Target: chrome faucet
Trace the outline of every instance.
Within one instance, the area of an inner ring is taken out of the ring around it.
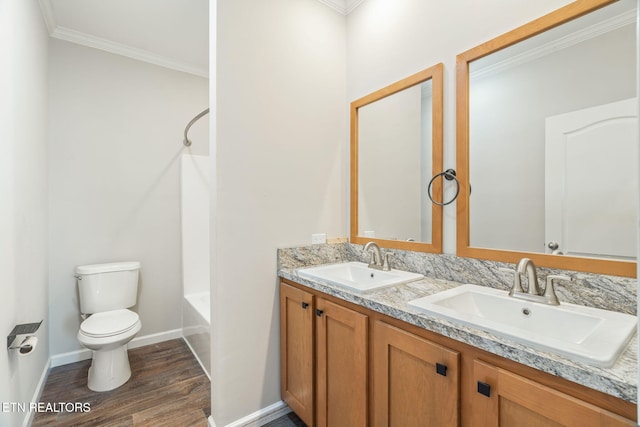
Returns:
[[[380,247],[374,242],[367,242],[363,250],[365,253],[370,252],[371,254],[370,262],[368,266],[370,268],[386,271],[390,271],[391,269],[389,262],[389,256],[393,255],[391,252],[386,252],[383,257],[381,253]]]
[[[519,299],[551,305],[560,305],[559,301],[555,292],[554,284],[554,280],[561,280],[572,281],[571,277],[563,275],[548,275],[546,278],[546,285],[544,289],[540,288],[538,283],[536,269],[535,265],[531,259],[524,258],[519,261],[515,270],[505,269],[500,269],[515,273],[514,277],[513,286],[509,292],[509,296]],[[526,274],[527,280],[527,291],[524,290],[521,279],[523,274]]]

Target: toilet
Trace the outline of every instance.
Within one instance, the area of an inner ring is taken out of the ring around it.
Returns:
[[[141,323],[138,314],[128,309],[137,303],[138,277],[141,264],[137,262],[118,262],[113,263],[85,265],[76,267],[76,277],[79,291],[81,316],[85,319],[81,324],[76,338],[84,347],[93,350],[92,364],[88,374],[88,389],[100,392],[114,389],[126,383],[131,375],[127,349],[127,344],[141,330]]]

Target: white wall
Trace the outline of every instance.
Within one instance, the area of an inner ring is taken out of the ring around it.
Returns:
[[[218,0],[216,41],[212,40],[210,46],[216,46],[217,76],[217,95],[211,95],[217,102],[217,130],[211,139],[216,172],[212,232],[214,239],[212,262],[212,414],[216,424],[221,426],[280,401],[279,382],[279,311],[276,269],[276,248],[310,243],[312,233],[325,232],[329,236],[346,236],[346,202],[347,116],[345,82],[345,17],[315,0]]]
[[[437,1],[411,0],[366,0],[347,17],[347,96],[349,102],[439,62],[444,62],[444,169],[455,167],[455,59],[456,55],[566,4],[571,0],[554,0],[543,2],[535,2],[524,0],[489,0],[481,3],[471,0]],[[445,253],[455,253],[455,203],[444,207],[444,223],[443,244]],[[450,193],[446,192],[444,197],[449,201]],[[450,185],[447,191],[453,190],[454,186]]]
[[[48,362],[48,352],[47,231],[46,226],[47,204],[46,126],[47,72],[47,35],[37,2],[20,0],[0,0],[0,271],[2,275],[0,282],[0,327],[3,341],[16,324],[44,321],[37,334],[39,344],[31,355],[19,358],[15,351],[0,350],[0,402],[27,403],[32,400]],[[27,414],[22,412],[7,413],[0,410],[0,426],[20,426]]]
[[[97,50],[57,40],[50,39],[50,102],[49,161],[50,259],[51,355],[82,349],[76,338],[80,320],[74,266],[122,260],[137,260],[142,262],[140,289],[137,308],[143,325],[139,336],[179,329],[181,325],[181,260],[179,186],[179,167],[184,127],[191,118],[208,106],[208,80]],[[191,133],[195,146],[205,145],[208,140]]]

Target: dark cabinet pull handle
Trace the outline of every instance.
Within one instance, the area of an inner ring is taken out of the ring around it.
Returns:
[[[486,396],[486,397],[490,397],[491,392],[491,388],[490,384],[479,381],[477,383],[477,389],[478,393],[479,393]]]
[[[322,311],[324,310],[316,309],[316,314],[318,317],[322,316],[324,312]]]
[[[303,309],[307,309],[309,305],[308,303],[304,302],[302,302],[301,305]]]
[[[436,370],[437,374],[444,376],[446,376],[447,368],[447,366],[439,363],[436,363]]]

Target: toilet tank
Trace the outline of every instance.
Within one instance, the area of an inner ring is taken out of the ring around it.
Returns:
[[[141,266],[140,262],[116,262],[111,263],[77,266],[75,271],[77,280],[80,300],[80,313],[88,314],[132,307],[136,304],[139,272]]]

